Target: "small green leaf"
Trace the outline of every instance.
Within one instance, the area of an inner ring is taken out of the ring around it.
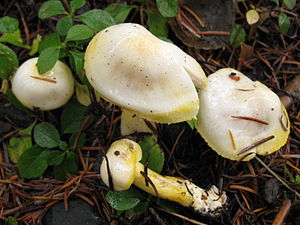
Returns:
[[[246,33],[244,29],[239,25],[238,24],[234,24],[234,25],[231,32],[229,39],[229,43],[234,47],[232,48],[236,48],[240,47],[241,43],[245,41]]]
[[[69,51],[70,55],[70,62],[71,68],[75,71],[77,75],[80,79],[82,82],[83,80],[83,74],[84,58],[84,54],[83,52],[75,51],[71,51],[73,50]]]
[[[53,16],[61,14],[67,14],[67,13],[64,8],[62,3],[59,1],[45,1],[41,6],[38,13],[38,17],[41,19],[45,19],[50,17]]]
[[[155,141],[153,136],[149,136],[145,138],[144,139],[144,140],[140,142],[139,143],[141,147],[143,152],[142,156],[142,160],[140,162],[147,166],[150,169],[158,173],[160,173],[163,167],[164,163],[164,155],[162,151],[160,150],[159,146]]]
[[[46,158],[47,158],[47,162],[49,166],[56,166],[60,165],[63,161],[66,154],[66,152],[64,152],[56,150],[50,150],[52,151],[48,151],[48,154]]]
[[[38,58],[37,66],[39,74],[43,74],[45,73],[54,67],[59,57],[60,49],[60,47],[50,47],[52,48],[48,48],[41,52],[41,53]]]
[[[286,7],[290,10],[294,9],[294,8],[296,4],[296,0],[283,0],[284,3]]]
[[[35,126],[33,134],[34,139],[37,144],[42,147],[47,148],[53,148],[59,146],[60,142],[60,137],[58,132],[56,128],[51,124],[47,122],[43,122]]]
[[[53,33],[51,34],[50,34],[44,37],[44,38],[41,42],[39,46],[39,51],[40,53],[46,49],[49,48],[56,47],[60,47],[62,46],[59,35],[57,33]]]
[[[42,38],[42,36],[38,34],[34,40],[33,41],[30,52],[29,53],[30,56],[32,56],[36,54],[39,50],[39,46],[41,42]]]
[[[143,196],[136,190],[132,188],[129,189],[124,191],[109,191],[106,196],[106,199],[112,208],[122,211],[132,209],[138,205],[143,198]]]
[[[61,127],[64,134],[69,133],[74,133],[79,131],[81,125],[85,118],[85,114],[87,110],[87,108],[76,101],[74,100],[75,101],[71,101],[65,106],[60,119],[61,123]]]
[[[176,17],[176,16],[178,12],[178,0],[156,0],[156,4],[158,9],[162,16],[167,17]]]
[[[73,26],[73,21],[71,16],[66,16],[58,20],[57,24],[56,25],[56,29],[58,34],[62,36],[68,35],[67,34],[68,30]]]
[[[147,22],[150,32],[154,34],[156,36],[162,38],[162,37],[167,38],[168,36],[168,27],[166,23],[166,19],[162,16],[159,14],[154,13],[150,12],[147,12],[147,18],[148,18]]]
[[[140,202],[135,206],[133,210],[134,210],[135,213],[141,214],[145,213],[148,209],[149,203],[148,205],[148,201],[142,201]]]
[[[122,23],[125,21],[128,15],[132,9],[137,8],[137,6],[135,5],[130,5],[114,3],[112,4],[111,4],[107,7],[105,9],[114,19],[117,24]]]
[[[19,63],[17,56],[13,50],[6,46],[0,43],[0,78],[3,79],[7,79],[8,75],[12,74],[15,70],[18,67]]]
[[[54,174],[56,179],[59,180],[63,180],[65,179],[67,174],[76,174],[78,170],[78,167],[75,153],[73,152],[66,152],[65,155],[64,159],[61,164],[54,167]]]
[[[11,216],[9,216],[8,219],[7,223],[8,221],[8,225],[17,225],[18,224],[15,218]]]
[[[18,29],[19,25],[19,21],[17,19],[7,16],[0,18],[0,32],[7,33],[12,33],[16,31]]]
[[[72,0],[70,3],[71,8],[74,13],[77,9],[78,9],[84,6],[86,2],[85,0]]]
[[[23,43],[23,39],[22,39],[20,30],[18,28],[15,32],[11,33],[4,33],[0,38],[0,42],[6,42],[16,46],[21,47],[26,49],[30,49],[30,46],[27,45]]]
[[[8,151],[10,160],[14,163],[17,163],[19,159],[19,158],[23,153],[24,151],[32,146],[31,136],[31,132],[35,123],[35,122],[27,128],[22,130],[17,133],[20,135],[28,135],[30,136],[26,136],[14,137],[10,138],[8,147]]]
[[[112,25],[116,24],[116,23],[111,15],[107,12],[106,11],[97,9],[93,9],[79,16],[80,20],[81,20],[87,25],[94,30],[98,32]]]
[[[94,34],[94,33],[88,26],[80,24],[78,24],[73,26],[68,30],[67,34],[66,41],[80,41],[85,40],[91,38]]]
[[[196,121],[197,123],[196,119],[194,119],[187,121],[187,122],[191,129],[194,129],[196,125]]]
[[[59,146],[58,146],[61,150],[65,151],[68,150],[68,146],[66,142],[64,141],[60,141]]]
[[[35,145],[30,148],[25,150],[25,152],[20,156],[18,164],[18,168],[20,176],[24,178],[35,178],[41,176],[47,168],[48,166],[47,160],[48,152],[50,151],[42,149],[40,146]]]
[[[290,26],[290,21],[288,17],[285,13],[281,12],[279,15],[278,19],[279,29],[281,34],[285,34],[287,33]]]
[[[81,134],[78,141],[77,146],[79,148],[83,147],[86,141],[86,133],[81,133]],[[69,146],[72,147],[73,147],[75,139],[77,135],[77,133],[73,133],[69,140]]]

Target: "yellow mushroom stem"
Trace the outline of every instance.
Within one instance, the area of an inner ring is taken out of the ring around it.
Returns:
[[[101,166],[100,171],[103,182],[108,186],[113,185],[114,190],[119,191],[128,189],[132,183],[141,189],[151,194],[161,198],[176,202],[187,207],[191,207],[196,211],[203,213],[207,213],[211,215],[216,215],[219,213],[219,209],[223,207],[227,200],[226,192],[221,192],[213,185],[209,190],[205,190],[197,186],[190,181],[180,178],[167,176],[163,176],[147,168],[139,162],[142,156],[142,151],[139,145],[135,142],[128,139],[123,139],[115,142],[111,145]],[[110,173],[107,172],[109,168]]]
[[[153,195],[157,195],[157,197],[165,199],[176,202],[186,207],[191,207],[195,210],[204,213],[217,214],[218,212],[214,210],[224,207],[222,206],[226,203],[227,197],[225,192],[220,192],[214,185],[207,191],[197,186],[190,181],[185,179],[174,177],[167,176],[163,176],[149,169],[148,168],[145,176],[145,168],[143,164],[137,162],[135,171],[134,184],[135,185],[146,192]]]

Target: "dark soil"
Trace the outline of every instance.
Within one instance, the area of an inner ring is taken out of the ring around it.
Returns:
[[[0,224],[6,224],[9,216],[16,218],[19,224],[43,224],[47,225],[66,224],[150,224],[194,224],[188,219],[181,219],[161,209],[158,204],[160,200],[156,199],[150,202],[149,208],[145,213],[130,215],[126,213],[119,214],[109,206],[105,198],[108,189],[99,179],[97,166],[103,153],[114,140],[120,139],[119,123],[120,109],[108,104],[104,100],[90,108],[90,113],[95,115],[95,121],[87,130],[89,147],[101,146],[101,150],[81,151],[82,158],[91,166],[88,172],[70,175],[65,182],[55,181],[50,170],[38,179],[27,180],[19,177],[16,165],[9,161],[7,150],[9,139],[32,123],[33,118],[12,106],[5,95],[0,95]],[[263,166],[255,159],[248,162],[237,162],[222,158],[209,148],[201,136],[186,123],[171,125],[158,125],[158,143],[164,152],[166,160],[163,171],[164,175],[186,177],[201,187],[206,188],[213,184],[228,193],[229,201],[219,218],[212,218],[196,213],[192,210],[175,204],[171,204],[178,214],[206,224],[219,225],[241,224],[276,225],[283,224],[300,225],[300,203],[294,193],[285,187]],[[299,96],[294,93],[287,93],[283,90],[293,78],[300,75],[299,1],[289,15],[291,19],[291,26],[287,35],[280,35],[277,20],[280,9],[274,7],[273,1],[246,1],[246,3],[234,4],[235,21],[245,29],[247,37],[242,47],[234,49],[225,41],[222,48],[201,50],[193,47],[193,42],[187,45],[187,41],[182,41],[176,31],[170,31],[170,39],[185,51],[193,55],[200,63],[208,75],[222,67],[236,68],[253,79],[261,81],[279,95],[289,95],[294,100],[288,111],[291,123],[291,133],[287,144],[275,153],[261,158],[266,165],[284,179],[286,183],[296,191],[300,192],[300,182],[292,182],[291,177],[300,176],[300,111]],[[19,19],[21,32],[26,43],[30,44],[37,34],[44,35],[55,32],[56,17],[42,21],[37,18],[38,10],[43,1],[28,0],[24,1],[2,0],[0,6],[0,16],[11,16]],[[268,13],[264,20],[250,27],[245,20],[245,12],[250,9],[250,3]],[[75,218],[80,209],[84,210],[92,208],[94,222],[67,223],[54,217]],[[59,127],[60,109],[49,112],[38,113],[38,121],[48,121]],[[103,8],[113,2],[131,3],[134,1],[90,0],[87,6],[81,9],[82,12],[95,8]],[[30,57],[26,50],[9,45],[17,54],[21,63]],[[141,23],[139,12],[130,14],[127,21]],[[283,223],[274,223],[275,216],[283,218],[286,208],[289,212]],[[71,199],[80,199],[75,201],[85,202],[88,206],[76,208]],[[70,208],[69,213],[75,213],[71,217],[65,213],[64,208]],[[291,206],[283,205],[287,200],[291,200]],[[45,199],[33,197],[46,195]],[[82,164],[78,161],[80,170],[83,170]],[[62,212],[53,211],[54,207]],[[74,205],[76,211],[72,211]]]

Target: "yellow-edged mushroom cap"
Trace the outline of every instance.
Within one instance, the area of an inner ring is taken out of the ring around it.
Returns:
[[[126,23],[112,26],[98,33],[88,45],[85,56],[85,67],[87,78],[96,91],[109,101],[143,117],[151,121],[163,123],[175,123],[195,118],[198,111],[199,105],[198,97],[194,84],[202,89],[206,84],[206,77],[202,69],[195,59],[185,53],[175,45],[161,40],[153,35],[141,25],[130,23]]]
[[[206,88],[199,92],[200,108],[197,118],[197,128],[210,147],[223,157],[235,160],[249,160],[257,154],[262,155],[267,155],[272,153],[277,150],[286,143],[289,133],[290,125],[287,113],[278,96],[267,87],[258,81],[254,82],[240,72],[230,68],[219,70],[208,77],[208,84]]]

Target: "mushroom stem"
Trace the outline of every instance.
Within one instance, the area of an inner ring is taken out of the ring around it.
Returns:
[[[147,168],[147,178],[145,178],[144,171],[145,169],[143,164],[137,162],[134,180],[134,184],[141,189],[148,193],[153,195],[157,195],[157,197],[165,199],[176,202],[186,207],[192,207],[196,211],[203,213],[208,213],[214,215],[218,214],[216,210],[222,207],[226,203],[227,197],[225,192],[220,192],[217,187],[213,186],[207,191],[199,187],[191,182],[191,181],[180,178],[167,176],[163,176]],[[146,184],[147,180],[151,181]]]
[[[214,185],[207,191],[195,185],[191,181],[175,177],[163,176],[145,167],[143,164],[139,163],[142,157],[142,151],[139,145],[135,142],[128,139],[123,139],[114,142],[110,147],[106,155],[107,160],[103,160],[100,170],[102,181],[108,186],[113,185],[114,190],[120,191],[128,189],[133,182],[138,187],[152,195],[172,201],[176,202],[187,207],[192,207],[195,211],[206,214],[214,215],[218,215],[219,213],[218,209],[222,208],[226,202],[227,198],[225,192],[220,192]]]

